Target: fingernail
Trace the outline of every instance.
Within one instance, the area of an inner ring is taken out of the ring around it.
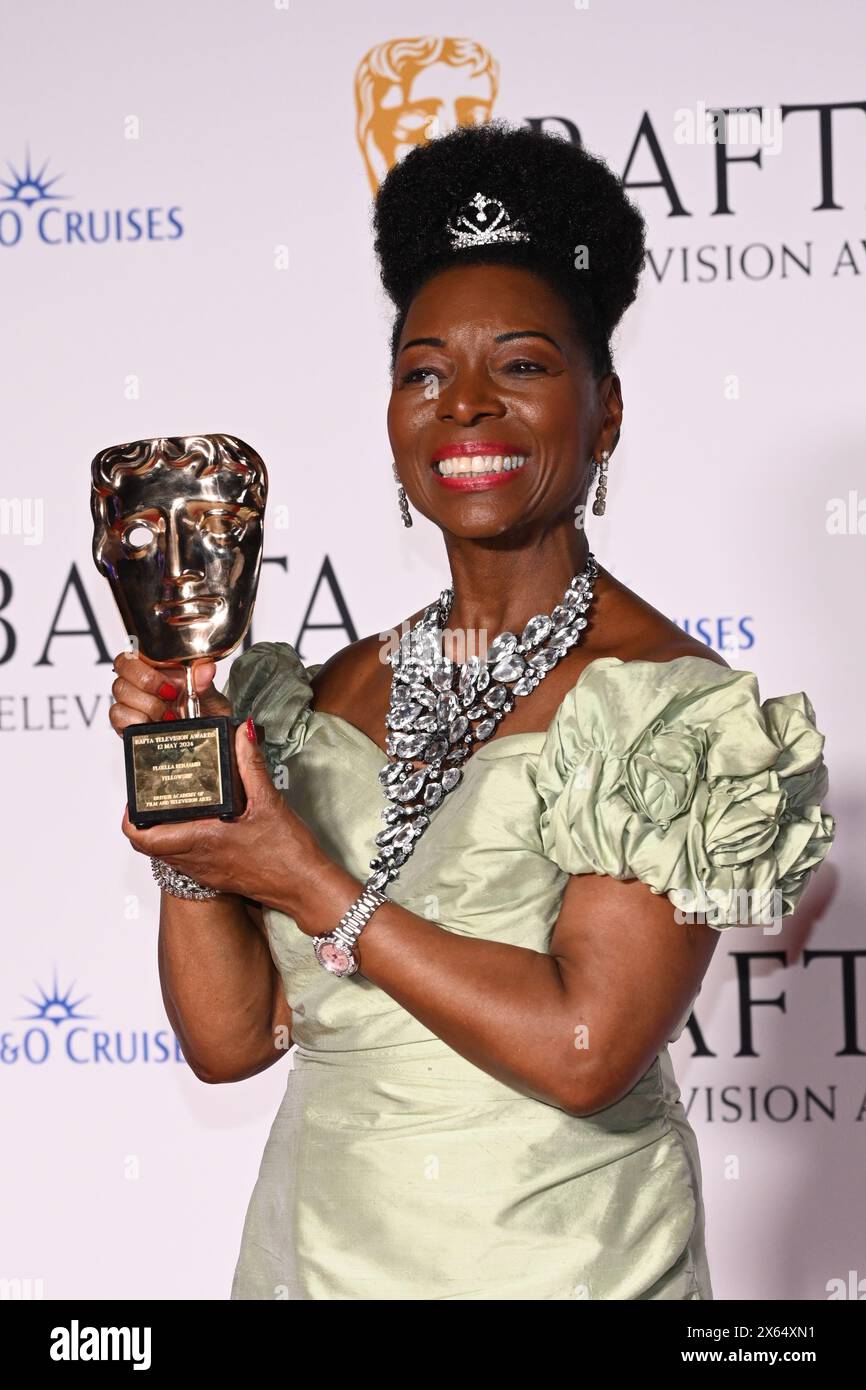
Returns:
[[[176,698],[178,694],[177,688],[170,682],[164,681],[160,686],[157,693],[161,699],[168,700],[172,700]]]
[[[246,731],[249,741],[254,744],[257,742],[255,727],[252,717],[248,717],[246,721]]]
[[[167,710],[163,716],[163,721],[170,720],[177,720],[178,716],[176,712],[171,710]]]

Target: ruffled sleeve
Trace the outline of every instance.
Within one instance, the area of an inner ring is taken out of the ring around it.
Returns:
[[[821,808],[829,787],[823,757],[824,735],[816,729],[814,709],[804,691],[761,701],[755,674],[729,669],[706,658],[687,656],[661,663],[602,658],[590,663],[557,711],[538,764],[537,786],[542,802],[540,829],[544,852],[566,872],[606,874],[618,879],[638,878],[685,913],[697,913],[713,927],[774,922],[794,911],[812,873],[827,855],[835,835],[835,819]]]
[[[244,719],[250,716],[264,731],[264,753],[271,766],[298,751],[305,739],[312,697],[311,679],[319,667],[306,668],[293,647],[285,642],[262,641],[253,644],[233,660],[227,682],[221,693],[230,701],[235,716]]]

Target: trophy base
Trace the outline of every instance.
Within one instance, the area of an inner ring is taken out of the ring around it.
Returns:
[[[246,798],[236,760],[234,744],[235,731],[241,721],[225,714],[128,726],[123,730],[129,819],[138,829],[159,824],[211,818],[234,819],[244,811]]]

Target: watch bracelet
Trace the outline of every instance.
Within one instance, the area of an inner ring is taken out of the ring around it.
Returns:
[[[329,933],[313,937],[315,944],[326,941],[332,941],[344,947],[353,948],[361,931],[376,909],[387,901],[386,897],[376,889],[365,885],[361,893],[349,907],[334,929]]]

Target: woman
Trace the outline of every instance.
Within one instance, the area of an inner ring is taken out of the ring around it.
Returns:
[[[582,520],[596,471],[595,514],[603,512],[607,464],[621,434],[622,391],[610,357],[610,335],[635,293],[644,255],[644,223],[608,166],[560,138],[498,124],[456,131],[414,151],[383,181],[374,216],[383,281],[396,306],[389,426],[405,521],[409,502],[442,529],[454,588],[415,619],[389,663],[378,635],[350,645],[320,668],[305,669],[288,642],[258,642],[234,660],[222,696],[203,665],[204,708],[248,718],[236,745],[250,804],[238,821],[123,830],[171,890],[162,894],[159,955],[166,1009],[192,1069],[206,1082],[242,1080],[297,1049],[247,1214],[231,1295],[236,1299],[710,1299],[698,1149],[679,1097],[666,1045],[682,1032],[722,929],[791,914],[834,837],[834,819],[820,808],[828,784],[814,712],[804,693],[760,701],[756,676],[730,667],[594,562]],[[143,662],[118,656],[112,727],[172,715],[173,686]]]

